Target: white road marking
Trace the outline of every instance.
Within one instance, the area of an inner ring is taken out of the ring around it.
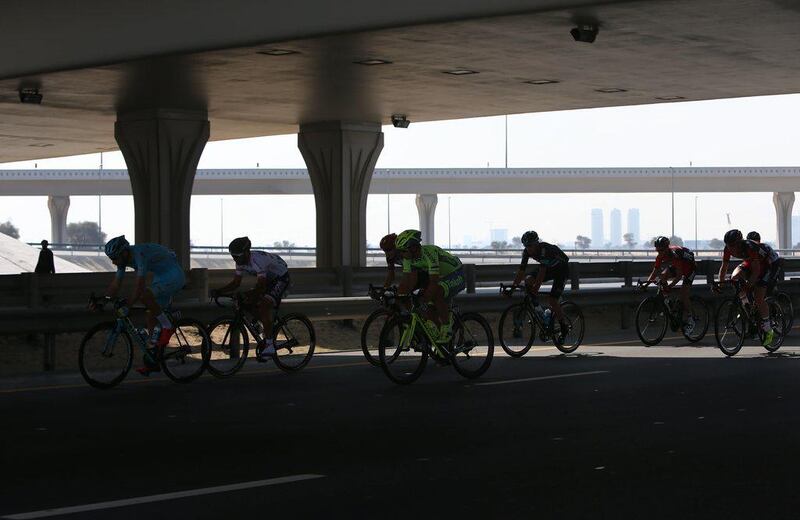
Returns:
[[[552,379],[573,377],[609,373],[609,371],[587,371],[589,372],[570,373],[536,377],[488,382],[476,383],[472,386],[486,386],[516,383],[534,381],[547,380]]]
[[[176,492],[125,499],[75,506],[8,515],[1,517],[2,519],[19,520],[33,519],[91,511],[101,510],[169,500],[255,488],[301,481],[322,478],[326,475],[308,474],[302,474],[262,480]]]

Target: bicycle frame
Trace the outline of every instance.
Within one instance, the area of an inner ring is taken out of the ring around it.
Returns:
[[[248,317],[258,320],[259,318],[253,314],[249,308],[243,303],[241,295],[237,294],[238,295],[229,297],[233,300],[235,309],[234,322],[237,326],[243,325],[250,335],[257,341],[263,336],[262,332],[257,331],[253,326],[250,320],[246,319]],[[290,349],[298,344],[297,339],[292,335],[290,330],[281,326],[280,328],[287,340],[279,345],[275,345],[275,349]],[[273,318],[272,329],[274,335],[276,327],[282,322],[276,308],[273,312]],[[215,298],[216,303],[221,306],[219,303]]]
[[[149,347],[146,341],[135,326],[128,313],[121,314],[123,308],[130,310],[126,307],[117,307],[115,304],[116,320],[116,325],[112,333],[108,337],[102,352],[103,356],[110,357],[113,353],[113,347],[116,343],[116,337],[124,331],[131,337],[143,355],[149,358],[154,362],[176,356],[177,352],[166,355],[161,351],[157,352],[158,359],[153,359],[149,351]],[[180,317],[178,313],[174,314],[166,308],[165,311],[173,323]],[[180,337],[182,334],[179,330],[175,330],[180,344],[181,342]]]

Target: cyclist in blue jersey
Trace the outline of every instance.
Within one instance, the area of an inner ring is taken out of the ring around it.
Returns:
[[[178,262],[174,252],[158,244],[149,243],[130,245],[124,235],[111,239],[105,246],[105,252],[117,268],[116,275],[107,289],[106,295],[112,298],[117,296],[127,267],[133,268],[136,272],[137,279],[133,293],[128,301],[129,307],[140,301],[146,306],[147,325],[150,335],[151,349],[167,344],[174,330],[164,310],[170,305],[173,296],[185,286],[184,272]],[[145,366],[136,370],[145,375],[160,369],[158,365],[145,357]],[[153,277],[149,287],[146,287],[146,278],[148,273],[152,273]]]

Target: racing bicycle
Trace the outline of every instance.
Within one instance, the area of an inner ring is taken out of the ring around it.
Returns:
[[[763,343],[765,333],[762,329],[760,316],[753,302],[752,291],[748,289],[747,298],[744,302],[739,296],[742,289],[742,282],[727,280],[723,282],[714,282],[711,289],[718,292],[722,286],[731,286],[736,290],[733,296],[724,299],[717,310],[715,322],[715,334],[718,346],[723,353],[729,357],[737,354],[747,339],[757,338],[759,343]],[[771,345],[763,347],[770,352],[776,352],[784,342],[786,321],[783,314],[783,309],[771,296],[766,299],[769,310],[770,325],[774,331],[774,337]]]
[[[694,343],[701,341],[707,332],[710,321],[710,312],[708,303],[699,296],[690,296],[690,306],[687,323],[683,323],[683,304],[679,297],[673,296],[664,283],[638,280],[636,288],[641,291],[645,291],[649,285],[657,283],[657,290],[655,295],[644,298],[637,308],[636,315],[636,330],[639,337],[646,346],[654,346],[662,341],[666,333],[668,327],[674,332],[681,331],[683,335],[689,342]]]

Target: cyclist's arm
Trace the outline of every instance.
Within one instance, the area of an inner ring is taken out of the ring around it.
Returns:
[[[106,291],[106,296],[107,296],[113,299],[118,295],[121,283],[121,276],[115,276],[112,281],[109,285]]]
[[[652,282],[656,279],[657,271],[658,270],[657,267],[654,267],[651,273],[648,277],[646,281],[648,282]]]
[[[136,282],[133,293],[129,300],[128,305],[131,306],[138,302],[140,300],[145,289],[146,276],[136,276]]]
[[[266,293],[268,282],[268,277],[259,273],[256,284],[252,289],[248,292],[250,297],[257,297],[262,295]]]
[[[729,261],[725,259],[723,259],[719,272],[718,276],[719,278],[720,283],[721,282],[725,281],[727,273]]]
[[[547,270],[545,266],[540,264],[540,266],[538,270],[536,279],[534,282],[534,288],[537,289],[540,287],[544,280],[546,274],[546,270]]]
[[[394,283],[395,277],[395,266],[393,262],[389,261],[387,256],[387,274],[384,281],[383,287],[386,288],[390,287]]]
[[[217,293],[222,294],[226,294],[231,293],[238,289],[241,284],[242,276],[240,275],[235,275],[232,281],[220,288],[216,290]]]

